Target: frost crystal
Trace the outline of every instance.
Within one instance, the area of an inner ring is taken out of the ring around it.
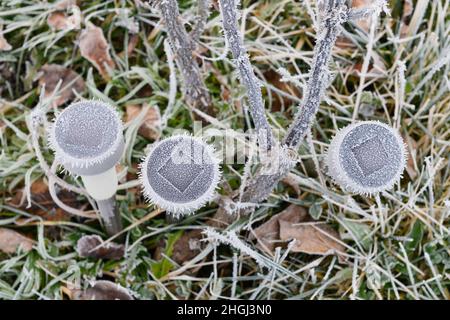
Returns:
[[[120,158],[124,147],[121,119],[115,109],[103,102],[97,101],[84,101],[72,104],[68,107],[58,116],[49,130],[49,140],[50,146],[55,152],[56,159],[60,163],[69,171],[74,174],[81,175],[90,175],[102,173],[115,165]]]
[[[330,176],[344,189],[359,194],[371,194],[392,188],[395,183],[399,180],[406,164],[406,150],[403,141],[398,132],[385,124],[374,121],[365,121],[358,123],[349,125],[337,133],[333,139],[328,150],[327,161]]]
[[[185,135],[178,135],[159,142],[155,144],[141,166],[140,177],[144,193],[147,198],[156,205],[172,213],[176,216],[191,213],[201,207],[207,202],[212,199],[220,177],[219,162],[215,157],[213,148],[206,144],[200,139]]]

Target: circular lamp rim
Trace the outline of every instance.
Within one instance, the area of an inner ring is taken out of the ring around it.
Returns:
[[[347,190],[353,193],[364,195],[370,195],[391,189],[401,178],[406,165],[407,157],[406,145],[397,130],[382,122],[372,120],[370,121],[362,121],[350,124],[339,130],[333,138],[328,150],[326,160],[326,164],[333,180],[345,190]],[[400,149],[401,157],[397,172],[393,176],[389,181],[382,185],[377,187],[373,187],[363,186],[355,182],[346,172],[342,166],[339,157],[340,152],[340,147],[349,132],[358,127],[366,124],[371,124],[380,126],[388,130],[394,137]]]
[[[221,173],[220,169],[219,160],[214,153],[215,149],[200,138],[187,134],[182,134],[165,138],[153,144],[148,154],[143,159],[139,166],[139,178],[141,185],[142,191],[147,201],[175,215],[176,216],[190,214],[201,207],[214,198],[217,187],[221,177]],[[167,200],[161,197],[152,187],[148,179],[147,170],[151,156],[158,146],[167,141],[181,139],[191,139],[203,146],[211,160],[212,160],[214,175],[213,179],[210,185],[203,195],[192,201],[178,204]]]
[[[122,152],[120,150],[124,148],[123,133],[123,124],[119,114],[115,108],[109,104],[105,102],[97,100],[83,100],[71,104],[55,117],[55,118],[48,130],[48,139],[50,148],[54,151],[56,160],[70,171],[87,171],[96,165],[97,165],[109,160],[110,157],[114,156],[118,157],[114,162],[113,166],[120,159]],[[78,158],[67,154],[57,141],[56,136],[56,128],[59,120],[66,111],[71,110],[83,104],[87,104],[100,105],[112,113],[115,122],[118,129],[115,139],[109,148],[102,153],[94,157],[90,157]],[[92,175],[97,173],[94,172],[89,174]],[[83,174],[81,173],[74,172],[78,174]]]

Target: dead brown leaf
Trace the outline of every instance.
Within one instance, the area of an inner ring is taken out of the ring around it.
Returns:
[[[67,13],[64,11],[56,11],[51,13],[47,18],[47,23],[52,29],[59,30],[76,30],[80,29],[81,21],[81,13],[79,8],[75,5],[68,7],[69,13]]]
[[[77,251],[80,257],[88,257],[98,259],[102,259],[119,260],[123,257],[125,253],[125,249],[124,245],[109,242],[104,244],[102,239],[97,235],[87,235],[79,239],[77,243]]]
[[[144,137],[151,140],[157,140],[160,136],[160,125],[161,117],[159,108],[156,106],[149,107],[146,115],[145,116],[144,121],[139,128],[138,133]],[[127,117],[126,121],[128,122],[136,118],[142,110],[143,106],[135,105],[127,105],[126,108],[126,113]]]
[[[282,240],[280,237],[280,221],[284,220],[283,221],[291,223],[298,223],[303,221],[307,218],[307,214],[306,210],[302,207],[295,205],[291,205],[281,212],[273,216],[266,222],[254,230],[254,234],[251,233],[250,240],[257,239],[259,247],[267,251],[273,252],[276,247],[284,245],[280,240]]]
[[[23,191],[17,191],[12,199],[8,203],[14,207],[18,207],[28,212],[39,216],[48,221],[66,221],[70,219],[71,215],[60,208],[55,204],[48,190],[48,186],[43,179],[41,179],[36,181],[32,184],[30,189],[31,195],[31,207],[27,207],[26,199],[24,197]],[[65,190],[57,190],[58,197],[65,203],[73,207],[79,208],[83,205],[77,200],[75,193]]]
[[[85,89],[85,83],[83,79],[79,74],[72,70],[63,66],[54,64],[46,64],[40,69],[41,75],[39,79],[39,86],[45,86],[45,96],[47,97],[51,95],[60,81],[62,81],[58,95],[54,101],[52,106],[57,107],[76,97],[74,91],[81,95]]]
[[[121,286],[110,281],[100,280],[95,282],[95,283],[92,287],[85,290],[75,290],[71,293],[74,300],[133,300],[133,298],[127,290]]]
[[[5,228],[0,228],[0,251],[11,254],[16,252],[19,247],[24,251],[28,252],[33,248],[34,241],[29,238],[24,236],[17,232],[13,230]]]
[[[407,134],[402,137],[407,144],[408,148],[407,154],[408,152],[408,157],[407,161],[406,170],[409,176],[412,180],[416,178],[418,174],[414,165],[414,163],[413,156],[416,154],[418,146],[417,142],[411,137]]]
[[[189,261],[199,254],[201,250],[201,244],[200,240],[202,239],[202,230],[196,229],[184,233],[174,244],[173,249],[172,256],[171,258],[176,262],[181,265],[185,262]]]
[[[300,252],[309,254],[326,255],[338,253],[342,253],[345,251],[345,247],[336,240],[340,240],[339,234],[335,230],[328,226],[323,224],[315,224],[309,223],[301,224],[293,223],[289,221],[279,220],[280,228],[280,239],[283,241],[296,240],[291,250],[293,252]]]
[[[79,42],[80,51],[82,56],[95,66],[105,80],[109,80],[108,68],[113,69],[115,66],[115,64],[111,57],[109,53],[109,46],[103,34],[102,29],[96,26],[91,23],[88,23],[87,27],[81,32]]]

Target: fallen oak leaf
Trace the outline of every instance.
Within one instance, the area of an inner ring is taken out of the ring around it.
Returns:
[[[53,106],[57,107],[76,97],[75,92],[82,94],[85,89],[85,83],[83,79],[79,74],[72,70],[63,66],[55,64],[45,64],[40,70],[39,84],[41,87],[45,87],[45,97],[48,97],[52,95],[59,82],[62,81],[58,95],[53,102]]]
[[[34,243],[33,239],[28,238],[13,230],[5,228],[0,228],[0,251],[11,254],[16,252],[19,247],[21,250],[26,252],[31,251]]]
[[[303,221],[307,218],[307,214],[306,210],[302,207],[292,204],[284,210],[277,214],[271,217],[270,219],[254,230],[254,233],[250,235],[250,240],[257,239],[258,242],[258,246],[267,251],[274,252],[275,248],[284,244],[280,236],[280,221],[283,221],[291,223],[299,223]]]
[[[146,105],[141,106],[137,105],[127,105],[126,108],[126,122],[129,122],[133,120],[138,116],[142,109],[148,107],[148,110],[143,121],[138,130],[138,133],[144,137],[150,140],[157,140],[160,136],[161,117],[159,108],[156,106],[151,106],[149,107]]]
[[[285,241],[296,240],[291,249],[292,252],[300,252],[308,254],[326,255],[344,253],[345,247],[339,242],[340,240],[339,233],[327,225],[314,223],[308,223],[298,224],[287,221],[279,220],[280,228],[280,240]]]
[[[77,251],[80,257],[88,257],[98,259],[104,259],[119,260],[123,257],[125,253],[125,249],[124,245],[109,242],[105,244],[101,238],[97,235],[87,235],[79,239],[77,243]]]
[[[96,26],[89,22],[87,26],[80,34],[79,42],[80,52],[82,56],[95,66],[101,75],[105,80],[109,80],[108,68],[113,69],[115,66],[115,64],[111,57],[109,53],[109,46],[104,36],[102,29]]]
[[[93,286],[84,290],[73,290],[72,296],[74,300],[133,300],[133,298],[128,291],[128,290],[117,284],[110,281],[100,280],[95,282]]]

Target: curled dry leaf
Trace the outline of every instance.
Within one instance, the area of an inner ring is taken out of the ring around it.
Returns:
[[[310,254],[326,255],[330,254],[341,253],[345,252],[345,247],[337,241],[340,240],[339,235],[336,231],[327,225],[307,223],[303,224],[291,223],[293,222],[280,220],[280,240],[284,241],[295,240],[295,242],[291,250],[293,252],[300,252]]]
[[[88,23],[87,27],[81,32],[79,42],[80,51],[82,56],[95,66],[95,68],[99,71],[103,78],[107,80],[110,78],[108,72],[108,68],[113,69],[115,66],[115,64],[111,57],[109,53],[109,46],[103,34],[102,29],[96,26],[91,23]]]
[[[67,30],[65,31],[71,30],[80,29],[81,21],[81,12],[78,6],[74,5],[68,8],[68,12],[61,11],[57,11],[53,12],[49,15],[47,19],[47,23],[52,29],[59,30]]]
[[[0,27],[0,51],[8,51],[12,49],[12,47],[7,41],[4,37],[2,29],[3,29],[1,25]]]
[[[75,300],[134,300],[128,291],[128,290],[117,284],[110,281],[100,280],[95,282],[95,283],[92,287],[85,290],[74,290],[72,293],[72,298]]]
[[[24,251],[28,252],[32,249],[34,242],[30,238],[26,237],[15,231],[10,229],[4,228],[0,228],[0,251],[11,254],[16,252],[19,247]]]
[[[156,140],[160,137],[160,133],[161,117],[159,108],[156,106],[150,106],[148,110],[143,122],[139,128],[138,133],[144,137],[151,140]],[[147,107],[146,105],[142,106],[136,105],[127,105],[126,108],[127,122],[131,121],[137,117],[141,111],[143,107]]]
[[[53,106],[57,107],[75,98],[75,92],[82,94],[85,89],[85,83],[83,79],[79,74],[72,70],[56,64],[45,64],[40,70],[41,75],[39,78],[39,86],[45,86],[45,97],[51,96],[60,81],[62,81],[60,88],[56,98],[53,102]]]
[[[254,230],[254,234],[251,234],[250,239],[252,240],[256,238],[258,242],[258,246],[263,249],[267,251],[273,252],[276,247],[284,245],[284,243],[280,241],[280,221],[284,221],[290,223],[298,223],[304,221],[307,217],[307,213],[305,209],[299,206],[295,205],[291,205],[281,212],[273,216],[266,222]]]
[[[102,239],[97,235],[87,235],[79,239],[77,243],[77,251],[80,257],[88,257],[98,259],[106,259],[117,260],[121,259],[124,255],[125,249],[124,245],[109,242],[109,243],[104,244]]]

